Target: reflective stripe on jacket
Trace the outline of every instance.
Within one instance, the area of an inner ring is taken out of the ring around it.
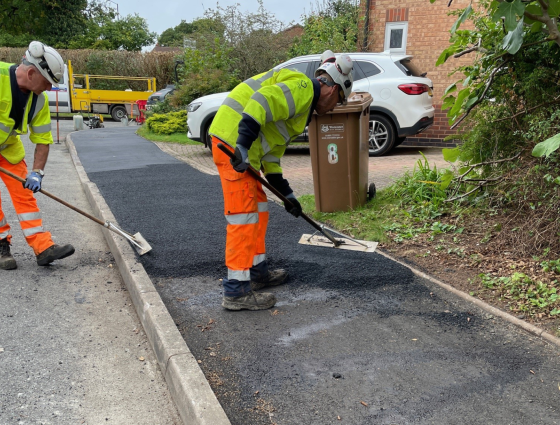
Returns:
[[[265,174],[272,173],[283,173],[280,164],[280,159],[283,155],[288,144],[304,131],[313,99],[314,92],[311,80],[303,73],[286,69],[276,71],[272,70],[250,78],[237,86],[228,96],[218,111],[209,130],[210,134],[235,147],[238,136],[239,123],[242,118],[242,113],[248,114],[261,126],[258,138],[253,143],[249,152],[249,159],[252,167],[258,170],[263,166]]]
[[[28,117],[31,106],[33,96],[30,94],[26,107],[22,123],[20,129],[14,129],[15,122],[10,116],[12,105],[12,98],[9,69],[12,64],[0,62],[0,154],[13,165],[19,162],[25,157],[25,151],[24,146],[20,139],[19,134],[26,134],[30,129],[30,140],[36,144],[53,144],[53,139],[51,129],[51,121],[48,100],[46,93],[42,93],[38,96],[36,105],[33,116],[28,124]]]

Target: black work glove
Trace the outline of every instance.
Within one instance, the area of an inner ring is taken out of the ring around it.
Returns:
[[[248,159],[248,151],[244,146],[237,145],[234,152],[235,158],[230,158],[230,162],[234,169],[236,171],[240,173],[244,173],[249,166]]]
[[[301,205],[292,192],[292,193],[287,196],[286,198],[292,203],[291,207],[288,203],[284,203],[284,204],[286,211],[293,215],[294,217],[298,218],[302,213],[302,209]]]

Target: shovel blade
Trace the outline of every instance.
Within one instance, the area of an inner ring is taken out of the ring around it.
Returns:
[[[303,234],[299,241],[300,244],[307,245],[347,250],[363,252],[374,252],[379,242],[365,241],[360,240],[355,242],[349,239],[341,238],[337,238],[338,241],[342,242],[339,246],[335,247],[334,244],[325,237],[320,235]]]
[[[139,254],[139,255],[143,255],[152,250],[152,248],[150,245],[144,238],[140,233],[135,233],[132,237],[134,240],[133,246],[134,246]]]

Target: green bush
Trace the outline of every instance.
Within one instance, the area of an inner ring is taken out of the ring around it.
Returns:
[[[146,120],[147,127],[151,131],[158,134],[169,134],[187,132],[187,127],[186,123],[187,115],[186,109],[181,111],[164,114],[154,114]]]
[[[174,93],[170,99],[170,105],[177,107],[188,104],[193,100],[199,97],[215,93],[230,91],[241,82],[238,79],[222,70],[212,69],[205,72],[195,74],[191,74],[184,80],[182,84]]]

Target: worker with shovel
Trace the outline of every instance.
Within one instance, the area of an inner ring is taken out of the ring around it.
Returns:
[[[71,256],[74,252],[73,246],[68,244],[61,246],[54,243],[49,232],[44,232],[40,211],[33,193],[40,190],[49,151],[49,145],[53,143],[49,106],[47,95],[43,92],[57,86],[64,73],[64,63],[60,55],[56,50],[37,41],[32,41],[20,65],[16,65],[0,62],[0,167],[24,179],[24,184],[1,172],[0,176],[7,188],[11,198],[26,240],[35,253],[38,265],[46,266],[56,260]],[[0,269],[7,270],[16,269],[17,265],[10,251],[11,238],[10,227],[0,205]],[[19,135],[27,133],[30,129],[30,140],[36,145],[32,170],[28,173],[24,147]]]
[[[257,293],[253,291],[285,283],[288,273],[283,269],[269,270],[266,258],[265,238],[269,216],[267,198],[260,183],[246,171],[249,167],[263,171],[266,179],[273,187],[290,201],[284,208],[297,218],[303,211],[287,180],[283,178],[280,162],[288,144],[305,130],[314,111],[321,115],[333,110],[337,103],[347,101],[352,89],[352,61],[348,55],[341,55],[333,62],[326,62],[318,68],[313,79],[299,72],[288,69],[272,70],[253,77],[238,85],[228,96],[218,111],[209,130],[213,145],[213,158],[220,175],[224,198],[224,207],[227,224],[226,255],[227,278],[223,279],[223,295],[222,306],[229,310],[260,310],[273,307],[277,301],[272,293]],[[234,155],[232,159],[218,148],[219,143],[225,144]]]

